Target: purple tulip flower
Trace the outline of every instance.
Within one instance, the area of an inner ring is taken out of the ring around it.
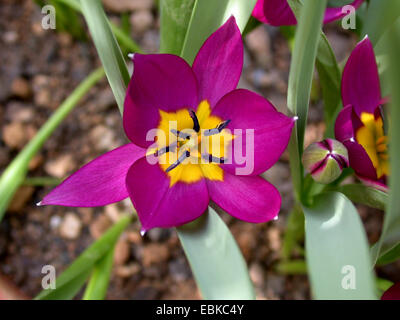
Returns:
[[[382,98],[381,94],[378,70],[372,44],[368,37],[358,44],[351,54],[344,69],[342,79],[342,99],[344,107],[339,114],[336,120],[335,127],[335,133],[336,139],[342,142],[348,149],[350,165],[355,171],[356,175],[365,183],[387,192],[387,178],[390,172],[388,150],[388,139],[385,126],[382,106],[386,101]]]
[[[194,220],[203,214],[211,200],[233,216],[248,222],[257,223],[265,222],[277,217],[281,203],[280,194],[274,186],[259,176],[276,162],[288,145],[294,120],[277,111],[272,104],[262,97],[247,90],[236,88],[242,71],[243,61],[243,42],[235,20],[232,16],[228,21],[207,39],[198,53],[192,67],[178,56],[167,54],[133,55],[134,70],[125,99],[123,119],[124,131],[131,142],[103,155],[84,166],[52,191],[41,201],[40,205],[57,205],[77,207],[87,207],[102,206],[122,200],[129,196],[140,218],[143,232],[155,227],[170,227],[182,225]],[[234,159],[229,163],[224,163],[224,152],[240,147],[246,151],[247,138],[239,139],[234,129],[254,129],[254,168],[247,177],[235,174],[244,165]],[[215,137],[226,140],[218,146],[219,156],[212,149],[206,154],[192,153],[189,147]],[[150,141],[145,137],[152,129],[157,129],[167,137],[166,142],[158,137]],[[205,157],[209,161],[193,164],[189,160],[194,158],[201,159]],[[177,121],[177,130],[169,130],[169,121]],[[148,160],[149,155],[159,158],[159,163],[151,164]],[[170,155],[176,155],[175,161],[170,161]],[[174,139],[170,138],[172,131]]]
[[[294,14],[291,9],[287,1],[288,0],[258,0],[252,14],[255,18],[264,23],[269,24],[275,26],[292,25],[296,25],[297,21]],[[342,13],[342,7],[330,7],[326,9],[324,20],[324,23],[328,23],[345,17],[348,13]],[[361,5],[364,0],[355,0],[348,3],[357,9]]]

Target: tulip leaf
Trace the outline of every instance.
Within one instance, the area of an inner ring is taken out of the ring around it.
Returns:
[[[84,16],[91,34],[98,53],[117,103],[121,113],[123,112],[124,101],[126,91],[130,78],[125,61],[120,48],[111,29],[109,22],[102,6],[101,1],[97,0],[86,1],[80,1],[82,10]]]
[[[376,45],[385,32],[385,31],[389,29],[400,16],[400,1],[396,0],[370,0],[365,20],[366,22],[363,26],[362,34],[368,36],[374,45]]]
[[[114,254],[115,245],[95,264],[91,277],[87,286],[83,298],[85,300],[103,300],[106,295],[108,287],[112,269]]]
[[[232,16],[233,14],[241,31],[243,31],[247,23],[256,4],[256,0],[217,0],[196,0],[194,6],[192,15],[189,24],[182,50],[181,56],[191,65],[197,53],[206,39],[217,29]]]
[[[120,45],[125,51],[136,52],[141,52],[140,48],[125,31],[117,26],[111,22],[110,21],[110,25],[112,30]],[[66,5],[75,10],[82,13],[82,9],[79,0],[53,0],[55,1]]]
[[[326,136],[334,139],[334,125],[336,117],[342,105],[341,102],[341,73],[334,53],[324,33],[321,33],[321,39],[319,42],[316,64],[322,91],[322,95],[324,107],[325,122],[327,126],[327,131]]]
[[[41,300],[64,299],[71,299],[81,288],[89,276],[94,266],[108,253],[112,250],[119,237],[132,220],[132,215],[126,215],[108,230],[95,242],[82,253],[56,280],[56,289],[45,289],[34,299]]]
[[[68,97],[58,108],[50,118],[40,129],[37,133],[7,167],[2,174],[0,178],[0,221],[1,221],[7,208],[15,193],[25,179],[28,169],[28,165],[30,161],[36,154],[51,135],[65,118],[74,108],[82,97],[104,76],[104,72],[103,68],[99,68],[91,73]]]
[[[189,262],[195,278],[204,299],[221,299],[225,300],[238,299],[254,299],[255,295],[253,286],[249,276],[246,263],[238,246],[229,230],[223,221],[213,209],[209,208],[207,213],[206,213],[192,225],[187,225],[183,227],[177,228],[179,238]]]
[[[168,53],[178,55],[180,55],[190,19],[192,15],[192,12],[195,0],[164,0],[160,2],[160,22],[162,26],[160,30],[160,53]]]
[[[305,128],[307,122],[307,118],[314,68],[320,36],[322,22],[326,5],[326,0],[316,1],[308,0],[304,1],[304,6],[298,11],[299,1],[289,0],[289,4],[295,8],[294,12],[297,14],[298,26],[296,33],[292,58],[289,76],[288,95],[288,107],[292,114],[298,116],[292,136],[289,145],[291,172],[296,196],[300,201],[302,197],[303,176],[304,172],[301,162],[301,158],[303,150]]]
[[[400,122],[400,93],[398,89],[400,85],[400,63],[398,59],[400,55],[400,30],[394,26],[391,30],[390,35],[388,38],[389,59],[391,67],[389,71],[390,80],[391,98],[390,108],[391,124],[389,128],[389,141],[395,142],[389,144],[389,153],[391,173],[389,181],[389,185],[390,189],[387,210],[384,216],[384,220],[383,229],[379,240],[372,249],[372,255],[375,261],[383,255],[389,254],[393,250],[399,252],[398,246],[400,245],[400,198],[397,193],[400,188],[400,144],[396,142],[400,141],[400,126],[396,125]]]
[[[388,202],[389,196],[386,192],[379,190],[378,189],[361,184],[347,184],[349,185],[344,185],[337,188],[336,190],[342,193],[352,201],[356,203],[364,204],[373,208],[384,210]]]
[[[303,208],[305,215],[306,245],[306,253],[308,269],[313,293],[316,299],[376,299],[374,278],[371,269],[371,262],[369,254],[369,248],[365,232],[357,211],[353,204],[343,194],[335,192],[329,192],[317,196],[312,206]]]

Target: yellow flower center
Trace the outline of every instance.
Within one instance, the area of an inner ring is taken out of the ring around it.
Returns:
[[[361,115],[361,120],[364,125],[357,130],[356,134],[356,138],[357,142],[363,146],[372,162],[377,174],[378,179],[385,175],[389,177],[390,171],[388,151],[388,137],[385,135],[384,130],[382,117],[375,118],[374,114],[363,112]]]
[[[171,187],[178,182],[193,183],[205,178],[212,180],[223,181],[223,171],[220,164],[225,162],[227,154],[227,148],[234,138],[228,129],[225,128],[229,121],[225,121],[215,116],[211,115],[211,109],[208,101],[204,100],[198,106],[196,113],[187,109],[182,109],[175,112],[165,112],[160,110],[161,119],[158,128],[156,140],[157,147],[148,149],[148,154],[154,154],[158,156],[159,164],[163,171],[165,171],[170,178],[170,185]]]

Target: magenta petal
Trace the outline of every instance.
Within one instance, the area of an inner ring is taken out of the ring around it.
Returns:
[[[240,31],[233,16],[229,20],[209,37],[205,42],[199,51],[193,63],[193,69],[196,75],[199,85],[199,94],[201,100],[207,99],[210,103],[211,107],[214,107],[220,98],[237,87],[243,67],[243,44]]]
[[[258,0],[255,8],[252,14],[255,18],[262,22],[275,26],[290,25],[295,25],[297,22],[295,17],[289,5],[286,0]]]
[[[287,147],[291,133],[294,124],[294,120],[279,112],[275,108],[268,100],[250,91],[243,89],[237,89],[226,95],[219,101],[212,113],[224,120],[231,120],[227,128],[236,136],[231,148],[232,152],[232,164],[223,164],[223,168],[233,174],[246,175],[257,175],[265,171],[273,165],[279,158]],[[240,158],[234,155],[236,152],[248,158],[247,166],[249,167],[253,162],[253,169],[249,173],[237,172],[237,169],[246,167],[246,163],[240,163]],[[254,146],[248,145],[246,137],[251,137],[246,134],[246,129],[254,130]],[[242,129],[241,133],[233,131],[236,129]],[[249,154],[246,154],[246,145],[249,150]]]
[[[90,207],[101,206],[120,201],[128,197],[125,181],[128,170],[134,162],[145,155],[145,150],[133,144],[127,144],[111,151],[95,159],[84,166],[51,191],[40,203],[40,205],[57,205],[75,207]]]
[[[343,6],[339,7],[337,7],[327,8],[325,14],[324,19],[324,23],[328,23],[336,20],[344,18],[348,13],[342,13],[342,10]],[[355,9],[358,9],[364,0],[356,0],[351,3],[348,4],[352,5]]]
[[[381,298],[381,300],[400,300],[400,282],[398,282],[393,285],[386,291],[384,293]]]
[[[363,147],[359,144],[357,142],[353,142],[349,140],[343,142],[348,150],[349,156],[350,167],[354,169],[354,170],[358,176],[363,177],[370,180],[377,180],[376,171],[367,153]]]
[[[204,213],[209,203],[209,196],[205,180],[203,179],[195,183],[189,184],[181,182],[176,183],[173,187],[169,187],[170,181],[165,172],[163,172],[158,164],[152,165],[148,163],[146,157],[134,163],[128,173],[126,181],[127,188],[131,199],[137,211],[144,231],[157,227],[167,228],[182,225],[196,219]]]
[[[351,54],[347,62],[343,72],[342,83],[342,95],[343,105],[353,105],[357,114],[359,115],[363,112],[374,113],[376,107],[379,106],[382,99],[381,94],[378,71],[375,57],[371,41],[367,38],[366,38],[358,44]]]
[[[219,206],[231,215],[241,220],[253,223],[260,223],[269,221],[277,217],[281,206],[281,198],[277,189],[271,184],[262,178],[258,176],[242,177],[244,176],[235,176],[225,172],[224,175],[224,181],[213,181],[207,180],[207,183],[211,198]]]
[[[352,117],[353,107],[350,105],[343,108],[338,115],[335,124],[335,136],[337,140],[341,142],[345,141],[354,137],[354,132],[352,122]]]
[[[133,59],[134,67],[134,71],[127,92],[124,104],[124,109],[123,122],[125,131],[129,139],[136,144],[143,147],[147,147],[152,144],[152,141],[146,141],[146,135],[150,129],[154,129],[158,126],[160,118],[159,109],[170,112],[183,108],[196,108],[198,103],[197,80],[190,66],[181,58],[177,56],[166,54],[153,54],[147,55],[135,54]]]
[[[386,178],[382,178],[378,180],[371,180],[371,179],[360,176],[358,176],[358,177],[363,184],[387,193],[389,190],[389,188],[386,183]]]

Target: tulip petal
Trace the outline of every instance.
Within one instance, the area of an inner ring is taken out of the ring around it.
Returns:
[[[233,174],[244,175],[257,175],[265,171],[273,165],[279,158],[287,147],[291,133],[294,124],[294,120],[279,112],[275,108],[268,100],[250,91],[243,89],[237,89],[226,95],[219,101],[212,114],[230,122],[227,127],[236,136],[228,153],[232,155],[232,163],[227,163],[222,165],[223,169]],[[251,138],[251,130],[254,130],[254,139]],[[242,155],[245,155],[246,161],[242,161]],[[235,128],[240,130],[235,132]],[[244,169],[246,166],[248,170]]]
[[[354,132],[352,122],[352,117],[353,107],[350,105],[345,107],[339,112],[335,124],[335,137],[338,141],[342,142],[352,138],[354,137]]]
[[[349,156],[350,167],[353,168],[358,176],[363,177],[369,180],[377,180],[377,176],[376,171],[373,164],[364,148],[356,142],[348,140],[343,142],[348,150]]]
[[[124,104],[124,110],[123,121],[124,129],[129,139],[136,144],[142,147],[149,147],[154,141],[146,141],[146,135],[149,130],[156,128],[160,120],[159,109],[168,112],[175,111],[182,108],[196,108],[198,103],[197,80],[191,68],[182,58],[168,54],[151,54],[147,55],[135,54],[133,58],[134,70],[132,78],[128,87],[127,93]]]
[[[241,220],[253,223],[261,223],[269,221],[277,217],[281,206],[281,197],[277,189],[267,181],[258,176],[242,177],[244,176],[235,176],[225,172],[224,175],[224,181],[215,181],[207,180],[207,184],[210,194],[211,199],[219,206],[231,215]]]
[[[286,0],[258,0],[252,15],[261,22],[269,24],[273,26],[291,25],[295,25],[297,22],[295,17],[289,5]]]
[[[145,155],[145,150],[133,144],[126,144],[99,157],[90,162],[69,177],[47,195],[44,198],[39,205],[57,205],[73,207],[91,207],[102,206],[123,200],[129,196],[126,187],[125,181],[127,172],[133,163]]]
[[[381,300],[400,300],[400,282],[398,282],[394,284],[386,291],[385,291],[381,298]]]
[[[349,14],[348,10],[343,12],[344,5],[339,7],[333,7],[327,8],[325,14],[324,19],[324,23],[328,23],[336,20],[341,19],[348,15]],[[364,0],[356,0],[349,4],[349,5],[353,6],[356,9],[358,9]]]
[[[377,66],[372,44],[368,37],[367,37],[358,44],[351,54],[347,62],[343,72],[342,83],[342,95],[343,105],[353,105],[358,116],[363,112],[374,113],[377,106],[379,106],[382,100]]]
[[[389,190],[389,188],[386,183],[386,178],[382,178],[378,180],[373,180],[360,176],[358,176],[358,177],[363,184],[387,193]]]
[[[297,20],[290,7],[287,0],[258,0],[252,15],[261,22],[269,24],[274,26],[293,25],[297,24]],[[347,12],[342,13],[342,7],[331,7],[326,10],[324,18],[324,23],[328,23],[342,18],[346,16],[349,13]],[[351,3],[348,3],[357,9],[361,5],[364,0],[355,0]]]
[[[229,20],[209,37],[205,42],[199,51],[193,63],[193,69],[196,75],[199,85],[199,90],[200,100],[208,100],[211,106],[214,107],[220,98],[237,87],[243,67],[243,44],[240,31],[233,16]]]
[[[127,174],[126,183],[130,197],[138,213],[142,226],[142,231],[146,231],[153,228],[158,227],[167,228],[182,225],[196,219],[204,213],[209,203],[209,197],[206,183],[204,179],[191,184],[179,182],[170,187],[170,180],[164,171],[163,172],[158,164],[150,165],[145,158],[143,158],[134,163]]]

